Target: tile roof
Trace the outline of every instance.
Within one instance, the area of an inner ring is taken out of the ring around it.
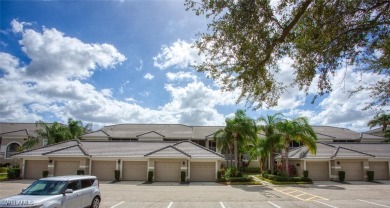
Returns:
[[[332,139],[339,140],[350,140],[369,139],[382,139],[384,138],[380,137],[363,133],[356,132],[349,129],[336,127],[326,126],[312,126],[314,131],[316,132],[319,141],[320,140],[334,140]]]
[[[160,157],[187,157],[195,159],[218,159],[216,160],[224,159],[224,156],[189,141],[173,142],[140,142],[118,141],[86,141],[72,140],[65,142],[59,143],[36,149],[15,154],[14,157],[43,156],[80,156],[103,157],[123,157],[144,158],[145,156]]]

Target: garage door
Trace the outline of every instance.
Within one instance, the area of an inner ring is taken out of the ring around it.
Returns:
[[[146,181],[147,179],[147,162],[141,161],[124,161],[123,164],[122,171],[123,169],[122,178],[124,180],[133,180]]]
[[[23,178],[30,179],[37,179],[42,178],[42,171],[47,171],[48,169],[48,161],[31,160],[27,160],[26,162],[25,160],[25,177]]]
[[[369,165],[369,169],[373,171],[374,171],[374,179],[377,180],[387,180],[388,178],[389,172],[388,162],[370,162]]]
[[[77,173],[78,168],[79,170],[80,163],[79,161],[56,161],[55,163],[54,174],[55,176],[72,175],[76,175]]]
[[[309,172],[309,178],[316,181],[324,181],[329,180],[329,165],[327,161],[323,162],[306,162],[306,170],[310,171]]]
[[[363,168],[363,163],[361,162],[351,162],[347,161],[349,162],[341,162],[341,170],[345,171],[345,180],[363,180],[364,175]]]
[[[165,181],[180,182],[180,167],[181,163],[179,162],[155,162],[155,181]]]
[[[92,161],[92,167],[91,169],[92,175],[96,176],[99,180],[106,181],[111,181],[115,180],[116,161]]]
[[[215,163],[213,162],[191,162],[190,165],[190,180],[193,181],[215,181]]]

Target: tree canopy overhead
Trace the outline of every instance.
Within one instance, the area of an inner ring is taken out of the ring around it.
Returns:
[[[358,70],[384,75],[382,79],[371,85],[358,87],[355,91],[368,90],[374,102],[368,103],[367,108],[380,108],[389,104],[390,92],[390,27],[390,0],[358,0],[354,1],[340,0],[281,0],[277,1],[259,0],[186,0],[185,4],[188,10],[192,10],[198,15],[204,15],[211,20],[208,25],[209,31],[205,33],[201,33],[196,45],[200,52],[206,56],[206,60],[195,67],[199,71],[206,72],[210,77],[223,82],[223,90],[231,91],[237,88],[242,90],[238,101],[245,100],[255,108],[260,108],[265,104],[270,107],[276,105],[279,98],[287,86],[275,80],[275,72],[278,72],[278,61],[288,56],[294,61],[292,67],[295,78],[294,82],[300,89],[307,92],[314,79],[318,75],[318,92],[314,99],[318,96],[330,92],[332,88],[330,78],[345,61],[358,66]]]

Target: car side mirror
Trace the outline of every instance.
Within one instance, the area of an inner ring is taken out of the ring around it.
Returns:
[[[71,189],[66,189],[64,192],[64,194],[68,194],[73,193],[73,190]]]

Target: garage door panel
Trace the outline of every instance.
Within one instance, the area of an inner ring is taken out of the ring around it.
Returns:
[[[389,175],[389,171],[388,162],[370,162],[369,165],[369,169],[372,171],[374,171],[374,179],[377,180],[387,180]]]
[[[122,179],[125,180],[145,181],[147,178],[147,162],[145,161],[125,161],[123,162],[122,173]]]
[[[55,161],[54,175],[56,176],[71,175],[76,175],[80,165],[80,161]]]
[[[180,171],[181,163],[179,162],[155,162],[155,181],[168,182],[180,182]]]
[[[364,177],[363,164],[362,162],[358,162],[342,161],[341,164],[341,170],[345,171],[345,180],[363,180]]]
[[[47,171],[48,169],[48,161],[30,160],[26,160],[28,161],[25,161],[26,168],[25,169],[25,179],[37,179],[42,178],[42,171]]]
[[[215,181],[215,163],[213,162],[191,162],[190,165],[190,180],[193,181]]]
[[[309,172],[309,178],[310,178],[315,181],[324,181],[329,180],[329,164],[326,160],[325,162],[306,162],[306,170],[310,171]]]
[[[92,167],[91,169],[92,175],[96,176],[99,180],[106,181],[111,181],[115,180],[116,161],[92,161]]]

